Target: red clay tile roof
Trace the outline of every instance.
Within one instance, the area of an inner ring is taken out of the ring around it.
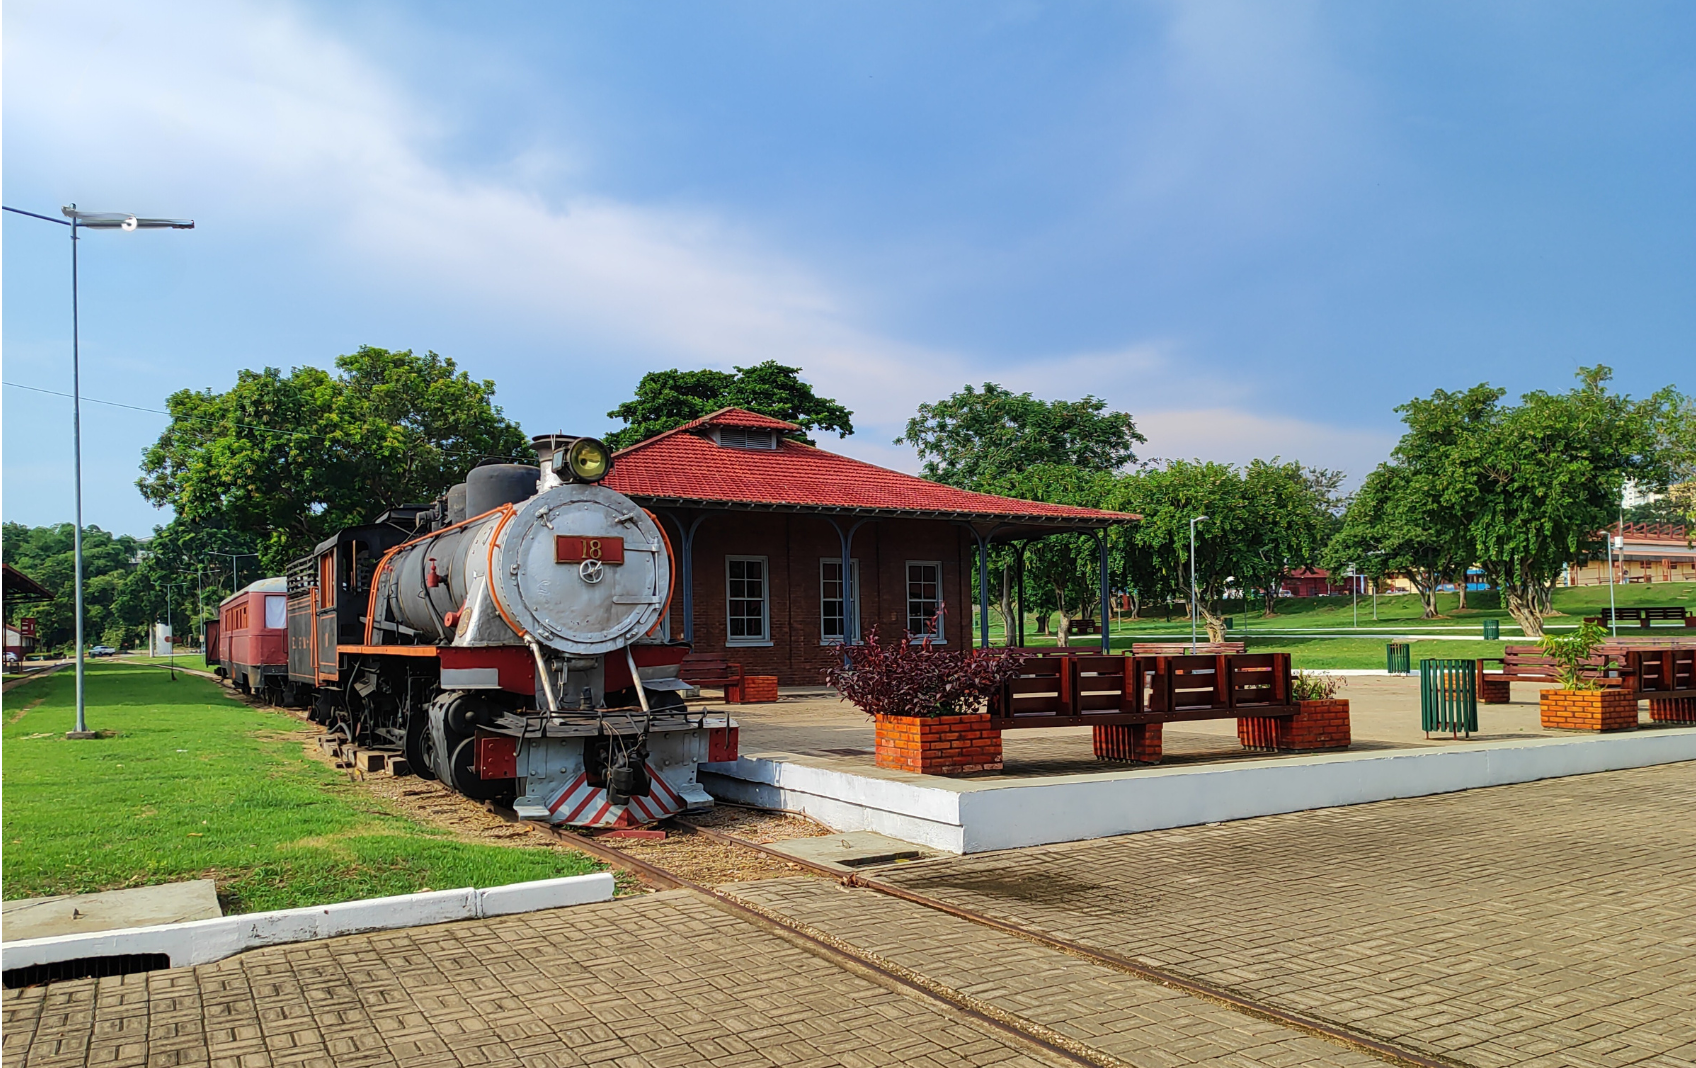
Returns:
[[[774,451],[722,447],[688,430],[714,424],[795,429],[793,425],[740,409],[727,409],[616,452],[613,471],[603,484],[638,500],[804,509],[808,511],[842,511],[933,515],[946,518],[1020,520],[1055,526],[1071,519],[1091,528],[1138,518],[1124,513],[1015,499],[967,491],[859,461],[784,438]]]
[[[798,425],[748,410],[734,407],[726,407],[676,428],[674,432],[679,431],[687,431],[710,425],[723,425],[773,429],[783,431],[796,431],[801,429]]]

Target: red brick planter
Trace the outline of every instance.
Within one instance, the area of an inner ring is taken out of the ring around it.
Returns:
[[[777,686],[778,682],[777,676],[744,676],[740,682],[726,687],[726,703],[765,703],[776,702],[778,698]]]
[[[1097,725],[1092,728],[1094,752],[1097,757],[1104,760],[1146,763],[1159,763],[1163,754],[1163,725],[1158,723],[1135,725]]]
[[[1638,726],[1638,694],[1614,688],[1583,691],[1572,691],[1557,689],[1543,689],[1540,698],[1541,725],[1545,729],[1556,729],[1590,731],[1612,731],[1634,729]]]
[[[927,717],[876,716],[876,764],[880,767],[925,774],[958,775],[1001,770],[1003,766],[1001,732],[991,725],[987,713],[957,716]]]
[[[1479,702],[1485,704],[1506,704],[1511,702],[1511,689],[1509,680],[1504,678],[1489,678],[1481,672],[1478,677],[1479,688],[1478,695]]]
[[[1658,723],[1696,724],[1696,698],[1666,698],[1658,699],[1652,698],[1648,701],[1651,721]]]
[[[1244,717],[1237,720],[1239,741],[1246,748],[1298,751],[1346,748],[1352,743],[1348,699],[1327,699],[1299,702],[1300,711],[1293,717],[1280,718],[1262,717]]]

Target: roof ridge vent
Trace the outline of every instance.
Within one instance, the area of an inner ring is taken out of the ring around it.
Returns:
[[[760,451],[775,451],[778,447],[778,436],[774,430],[765,428],[730,425],[713,426],[713,436],[716,443],[723,447]]]

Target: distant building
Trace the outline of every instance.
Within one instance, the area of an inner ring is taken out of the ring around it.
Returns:
[[[1689,529],[1682,524],[1640,523],[1627,522],[1622,532],[1617,525],[1606,532],[1609,537],[1620,537],[1624,544],[1613,552],[1611,572],[1607,554],[1582,566],[1568,566],[1565,584],[1573,586],[1602,585],[1611,583],[1696,582],[1696,547],[1692,547]]]
[[[1292,573],[1286,578],[1281,589],[1281,595],[1287,597],[1313,597],[1346,594],[1351,591],[1345,576],[1338,576],[1344,578],[1345,584],[1340,585],[1334,582],[1329,572],[1324,569],[1304,569]]]
[[[728,408],[620,451],[605,484],[652,511],[661,520],[678,562],[678,585],[662,626],[675,638],[690,642],[697,654],[739,662],[746,674],[774,675],[785,685],[820,685],[824,669],[839,662],[842,641],[861,641],[874,625],[883,640],[898,640],[904,632],[956,647],[972,645],[971,624],[980,593],[971,579],[979,538],[999,544],[1068,531],[1097,531],[1136,520],[1132,515],[971,492],[865,463],[793,440],[798,426],[742,409]]]

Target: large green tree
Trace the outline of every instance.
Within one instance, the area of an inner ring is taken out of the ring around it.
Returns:
[[[981,391],[969,385],[944,400],[920,405],[896,444],[909,444],[918,451],[926,478],[969,489],[986,490],[1018,473],[1042,464],[1069,465],[1088,471],[1118,471],[1135,460],[1134,446],[1145,442],[1128,413],[1111,411],[1104,400],[1088,395],[1077,401],[1040,401],[1028,393],[1016,393],[994,383],[985,383]]]
[[[1502,404],[1503,391],[1482,384],[1462,393],[1438,392],[1400,407],[1407,428],[1394,458],[1441,487],[1441,504],[1466,523],[1473,560],[1500,594],[1506,608],[1528,637],[1540,637],[1555,583],[1568,564],[1589,562],[1605,550],[1603,530],[1616,520],[1624,484],[1628,479],[1650,488],[1665,487],[1671,459],[1662,434],[1678,398],[1670,389],[1638,402],[1610,390],[1611,369],[1601,366],[1579,369],[1579,385],[1566,393],[1530,392],[1516,405]]]
[[[1195,526],[1194,576],[1196,593],[1195,608],[1212,641],[1224,640],[1224,614],[1218,604],[1233,583],[1239,586],[1264,561],[1258,551],[1263,535],[1263,515],[1241,471],[1229,464],[1199,461],[1172,461],[1124,477],[1119,507],[1143,515],[1135,536],[1147,555],[1152,574],[1189,597],[1191,571],[1190,520],[1198,515],[1208,517]]]
[[[1288,576],[1298,570],[1316,567],[1336,527],[1342,472],[1307,467],[1297,462],[1284,462],[1277,458],[1268,461],[1255,459],[1242,471],[1243,493],[1253,513],[1254,533],[1244,557],[1244,570],[1239,576],[1246,601],[1249,589],[1262,590],[1265,616],[1274,616],[1276,600]]]
[[[811,444],[810,432],[836,431],[841,438],[852,434],[852,412],[832,399],[817,396],[810,385],[800,379],[801,369],[769,360],[750,367],[737,367],[734,374],[715,370],[670,370],[649,372],[639,381],[635,397],[609,412],[608,417],[622,420],[626,425],[607,436],[607,442],[613,449],[622,449],[726,407],[739,407],[797,424],[804,429],[799,438]]]
[[[1470,527],[1459,514],[1444,505],[1441,482],[1399,464],[1385,462],[1368,475],[1346,510],[1341,526],[1325,548],[1322,564],[1333,573],[1343,573],[1352,568],[1376,581],[1394,573],[1408,577],[1421,598],[1425,619],[1437,618],[1437,591],[1442,582],[1460,579],[1464,585],[1464,572],[1472,560]]]
[[[74,574],[74,526],[68,523],[37,527],[8,522],[3,527],[3,559],[53,593],[52,601],[7,606],[7,623],[27,616],[37,619],[37,639],[40,649],[64,650],[74,646],[75,626]],[[95,525],[83,530],[85,639],[89,644],[104,643],[120,646],[132,643],[145,622],[139,617],[124,614],[121,599],[136,568],[143,543],[131,536],[110,534]]]
[[[228,392],[182,390],[168,398],[171,424],[143,456],[142,496],[191,523],[255,540],[266,568],[274,572],[337,529],[367,522],[390,506],[433,500],[482,461],[534,461],[525,433],[494,404],[494,382],[474,380],[447,357],[367,347],[336,359],[337,374],[314,367],[298,367],[286,375],[274,368],[241,371]]]
[[[999,596],[1003,619],[1010,621],[1016,559],[1015,554],[1023,553],[1026,595],[1044,625],[1051,613],[1059,613],[1058,641],[1062,647],[1068,645],[1072,620],[1095,616],[1099,603],[1099,543],[1089,534],[1068,533],[1034,540],[1024,545],[1003,545],[991,551],[991,590]],[[1112,473],[1059,464],[1039,464],[1008,474],[988,488],[991,492],[1021,499],[1094,508],[1108,507],[1117,483]],[[1006,625],[1008,644],[1012,644],[1017,625]]]

